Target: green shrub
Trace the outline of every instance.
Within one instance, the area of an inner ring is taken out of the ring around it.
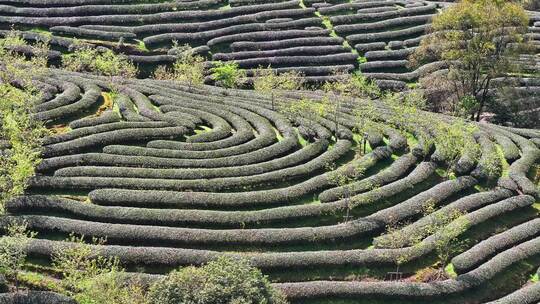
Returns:
[[[35,236],[35,233],[27,231],[27,223],[23,222],[12,222],[7,227],[7,231],[6,235],[0,238],[0,274],[4,275],[9,279],[15,281],[15,285],[17,285],[17,279],[19,272],[23,267],[26,260],[26,254],[25,247],[29,239]]]
[[[143,284],[135,279],[128,279],[124,271],[120,266],[119,261],[117,257],[106,257],[99,254],[91,245],[84,243],[84,236],[78,237],[72,234],[66,241],[72,244],[66,246],[62,246],[54,249],[53,258],[53,266],[62,272],[62,284],[68,296],[73,297],[79,304],[148,304],[146,296],[147,290]],[[93,238],[91,243],[98,246],[104,245],[105,240]]]
[[[269,67],[267,68],[258,68],[255,72],[253,83],[254,90],[267,94],[271,96],[272,109],[275,109],[275,105],[276,93],[277,90],[298,90],[302,89],[305,80],[303,74],[299,72],[293,71],[285,72],[279,74],[273,70]]]
[[[0,39],[0,61],[2,65],[0,72],[0,139],[7,147],[0,154],[0,214],[3,214],[3,206],[7,201],[15,196],[23,194],[29,180],[34,174],[34,168],[40,163],[40,155],[41,139],[47,132],[41,122],[31,118],[33,107],[40,99],[39,90],[34,86],[33,77],[42,76],[46,73],[47,62],[46,53],[49,45],[45,42],[32,46],[35,55],[30,61],[10,49],[15,46],[27,46],[26,42],[15,32],[9,32],[4,39]]]
[[[237,62],[227,62],[217,61],[213,62],[213,66],[211,69],[211,77],[217,84],[226,88],[236,88],[241,85],[243,79],[246,75],[246,71],[239,69]]]
[[[183,51],[183,52],[173,65],[171,70],[164,66],[159,66],[154,72],[154,78],[161,80],[172,80],[187,83],[190,91],[193,86],[199,86],[204,84],[204,65],[205,59],[201,56],[194,54],[192,48],[186,47],[187,49]]]
[[[74,292],[84,291],[86,282],[100,275],[117,271],[120,271],[119,262],[117,258],[108,258],[94,254],[92,247],[84,242],[84,236],[78,237],[73,234],[65,241],[71,244],[68,246],[62,246],[55,248],[52,256],[53,266],[62,272],[62,282],[66,288]],[[96,245],[104,245],[104,239],[93,239],[92,243]]]
[[[111,50],[101,50],[86,46],[77,48],[74,52],[62,56],[62,64],[65,69],[76,72],[89,72],[105,76],[120,76],[128,78],[136,77],[137,73],[137,69],[133,63],[125,56],[116,54]]]
[[[223,256],[199,268],[193,267],[187,267],[171,273],[165,278],[155,283],[150,289],[149,298],[151,303],[174,304],[196,304],[276,304],[287,303],[283,295],[272,288],[269,281],[258,269],[251,267],[246,260],[229,258]]]
[[[122,272],[115,271],[111,271],[96,276],[84,282],[81,286],[81,292],[74,297],[77,302],[81,304],[145,304],[149,303],[146,298],[146,291],[142,283],[132,280],[130,281],[126,279]]]

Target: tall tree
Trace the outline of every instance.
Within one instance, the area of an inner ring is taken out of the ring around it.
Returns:
[[[173,65],[171,70],[164,66],[158,67],[154,73],[154,78],[161,80],[172,80],[187,83],[189,92],[195,86],[200,86],[204,84],[204,80],[205,60],[202,56],[195,54],[194,50],[187,44]]]
[[[303,86],[304,82],[304,78],[301,72],[291,71],[277,74],[279,73],[269,67],[267,68],[260,68],[255,71],[255,75],[253,82],[253,86],[256,91],[262,92],[266,94],[270,94],[271,98],[272,109],[275,110],[276,109],[275,105],[276,93],[279,90],[300,90]]]
[[[453,88],[455,95],[452,112],[461,111],[478,121],[487,103],[493,79],[519,70],[519,66],[514,59],[520,54],[521,50],[519,46],[524,43],[528,22],[528,17],[521,4],[509,1],[491,0],[463,0],[447,9],[433,19],[432,31],[422,42],[410,59],[413,65],[417,65],[431,61],[443,61],[448,68],[447,78]]]
[[[13,32],[8,34],[5,38],[0,40],[0,176],[0,216],[3,212],[3,204],[15,196],[23,194],[29,180],[34,174],[35,168],[40,161],[41,137],[47,133],[42,123],[32,118],[34,106],[40,99],[39,90],[32,79],[46,74],[48,43],[44,42],[31,46],[34,55],[30,60],[26,60],[25,56],[17,53],[17,46],[29,46],[17,33]]]

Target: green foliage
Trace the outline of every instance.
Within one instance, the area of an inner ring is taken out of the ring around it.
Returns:
[[[519,70],[513,59],[521,52],[528,23],[528,17],[520,4],[511,1],[485,0],[476,1],[470,0],[464,0],[450,7],[434,18],[432,25],[433,33],[423,40],[410,59],[412,65],[417,65],[434,60],[443,61],[450,68],[447,77],[452,83],[455,102],[462,103],[465,95],[476,99],[478,105],[471,106],[471,101],[466,99],[470,115],[478,120],[488,99],[488,92],[492,85],[492,79]]]
[[[455,272],[454,265],[451,263],[449,263],[445,268],[445,272],[448,276],[452,278],[456,278],[458,274]]]
[[[46,73],[48,42],[43,42],[32,46],[35,55],[30,61],[10,49],[15,46],[27,45],[25,41],[14,32],[9,32],[4,39],[0,39],[0,60],[3,66],[0,72],[0,119],[0,140],[5,147],[0,152],[0,215],[4,212],[3,207],[6,202],[15,196],[23,194],[29,180],[34,174],[35,168],[41,160],[40,155],[41,139],[47,132],[41,123],[31,118],[34,105],[38,102],[40,97],[39,90],[34,86],[32,77],[42,76]],[[16,86],[13,82],[17,82]]]
[[[203,56],[195,55],[189,46],[185,46],[182,53],[173,65],[172,70],[168,69],[164,66],[160,66],[154,73],[154,78],[162,80],[172,80],[187,83],[190,89],[194,86],[199,86],[204,84],[204,60]]]
[[[535,283],[539,283],[540,281],[540,276],[537,272],[536,274],[531,276],[531,282]]]
[[[238,88],[242,83],[244,77],[245,79],[246,74],[245,70],[241,70],[236,62],[232,61],[228,62],[216,61],[212,63],[211,73],[211,77],[217,84],[226,88]]]
[[[378,97],[381,93],[381,92],[377,85],[373,81],[369,79],[359,72],[353,73],[355,74],[350,74],[344,71],[335,71],[333,75],[335,79],[334,81],[327,81],[323,86],[323,90],[326,92],[331,92],[335,94],[352,97],[358,98],[369,97]]]
[[[438,257],[440,264],[440,271],[441,275],[445,273],[445,268],[448,264],[451,258],[457,253],[463,250],[466,244],[466,240],[462,240],[458,237],[468,229],[470,223],[465,217],[465,212],[455,209],[451,210],[451,211],[443,213],[442,212],[434,213],[435,223],[431,227],[432,231],[438,230],[435,245],[435,251]]]
[[[470,95],[465,95],[460,98],[458,108],[459,113],[454,113],[460,116],[465,116],[477,110],[479,106],[478,100],[474,97]]]
[[[494,180],[501,176],[503,172],[503,164],[504,154],[499,153],[498,149],[491,150],[485,151],[482,156],[481,166],[484,172],[486,172],[488,179]]]
[[[134,39],[137,43],[136,47],[138,47],[136,48],[142,51],[149,52],[149,50],[145,44],[144,41],[138,39]]]
[[[307,118],[307,123],[309,127],[316,123],[318,117],[322,117],[325,112],[325,105],[319,101],[307,98],[303,98],[299,100],[289,99],[284,99],[279,102],[277,106],[277,110],[282,114],[286,116],[289,120],[293,121],[299,117],[303,117]]]
[[[52,256],[53,266],[62,271],[63,283],[68,289],[77,293],[85,290],[86,282],[100,275],[120,270],[118,258],[107,258],[93,252],[92,247],[84,242],[84,236],[78,237],[72,233],[66,241],[71,245],[55,248]],[[95,245],[103,245],[106,240],[93,238],[91,242]]]
[[[137,74],[137,69],[133,63],[125,56],[115,54],[112,50],[108,49],[104,50],[95,48],[90,46],[79,46],[73,53],[62,55],[62,64],[64,68],[70,71],[81,72],[88,72],[109,77],[118,76],[129,78],[135,77]]]
[[[91,244],[84,243],[84,236],[78,237],[73,234],[66,241],[70,245],[55,248],[52,256],[53,266],[62,272],[62,284],[67,294],[73,297],[79,304],[123,304],[127,303],[136,304],[148,304],[147,298],[146,289],[142,283],[135,279],[128,279],[120,265],[117,257],[104,257],[95,249],[106,243],[104,239],[93,238]]]
[[[454,169],[459,158],[466,154],[478,156],[480,151],[480,146],[475,142],[473,134],[477,131],[477,127],[471,124],[465,122],[459,119],[456,119],[449,123],[447,122],[434,120],[432,125],[435,132],[434,143],[438,151],[439,155],[443,157],[449,165],[447,172],[447,178]]]
[[[353,113],[355,120],[354,131],[362,136],[362,140],[365,141],[367,133],[370,129],[378,129],[379,125],[375,122],[378,117],[378,111],[373,102],[371,101],[363,101],[355,104],[354,108]]]
[[[146,291],[144,285],[140,282],[136,280],[127,280],[123,272],[120,272],[116,270],[111,270],[111,271],[100,274],[85,281],[81,286],[82,291],[75,296],[76,301],[81,304],[150,304],[147,299]]]
[[[414,132],[416,135],[421,136],[427,141],[423,143],[427,145],[431,144],[427,140],[430,136],[429,131],[431,128],[431,121],[436,119],[432,114],[424,111],[426,101],[421,91],[413,90],[406,93],[394,93],[388,92],[382,96],[381,101],[382,106],[389,111],[383,115],[381,111],[375,111],[376,120],[386,121],[392,125],[405,136],[407,136],[409,132]]]
[[[149,297],[151,303],[174,304],[275,304],[286,303],[284,296],[272,288],[269,281],[258,269],[251,267],[246,260],[238,259],[223,256],[201,267],[188,267],[172,272],[165,278],[157,282],[151,287]]]
[[[253,82],[253,86],[256,91],[262,92],[271,96],[272,108],[275,109],[275,104],[276,94],[278,90],[298,90],[302,89],[305,80],[302,73],[294,71],[286,72],[278,74],[272,69],[270,67],[266,68],[260,68],[255,71],[255,75]]]
[[[291,71],[278,74],[273,70],[269,67],[267,68],[260,68],[255,71],[255,76],[253,84],[255,90],[260,91],[266,93],[270,93],[275,90],[298,90],[302,89],[304,82],[303,74],[299,72],[295,71]]]
[[[23,267],[26,259],[26,252],[25,248],[30,238],[35,237],[36,233],[28,231],[26,222],[11,222],[7,227],[5,236],[0,237],[0,273],[15,281],[15,285],[17,285],[17,280],[18,274]]]
[[[425,111],[427,102],[421,90],[413,90],[406,93],[386,93],[381,100],[383,107],[389,111],[383,114],[379,112],[374,114],[379,116],[377,120],[384,120],[391,124],[405,136],[408,137],[409,133],[413,133],[417,138],[422,138],[423,148],[425,152],[434,144],[444,158],[448,163],[451,170],[459,158],[465,154],[478,157],[479,147],[474,140],[472,135],[476,129],[474,126],[458,119],[450,121],[443,120],[436,114]]]
[[[404,239],[409,236],[401,229],[400,223],[394,222],[391,221],[386,227],[385,235],[386,235],[385,241],[380,245],[386,248],[397,249],[401,248],[401,245]],[[396,266],[396,273],[399,273],[400,267],[404,264],[410,261],[412,255],[412,251],[401,250],[398,254],[393,255],[394,262]],[[414,246],[420,246],[420,243],[415,243]]]
[[[28,286],[40,290],[46,290],[55,292],[60,293],[64,293],[65,289],[60,285],[59,281],[44,274],[32,271],[26,270],[17,274],[17,279],[21,285]]]

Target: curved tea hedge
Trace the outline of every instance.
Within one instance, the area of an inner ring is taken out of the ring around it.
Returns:
[[[75,304],[76,301],[66,296],[58,294],[53,292],[41,291],[30,291],[26,292],[0,293],[0,303],[11,304],[25,303],[40,304],[48,304],[52,303],[59,304]]]

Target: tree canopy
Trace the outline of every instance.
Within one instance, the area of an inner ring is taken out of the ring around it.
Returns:
[[[432,25],[432,32],[423,40],[410,59],[413,64],[419,64],[426,61],[443,61],[449,70],[447,76],[455,93],[452,112],[469,115],[478,121],[488,99],[493,79],[519,71],[519,67],[515,60],[522,50],[528,23],[528,17],[521,4],[508,1],[492,0],[464,0],[450,7],[434,18]]]

